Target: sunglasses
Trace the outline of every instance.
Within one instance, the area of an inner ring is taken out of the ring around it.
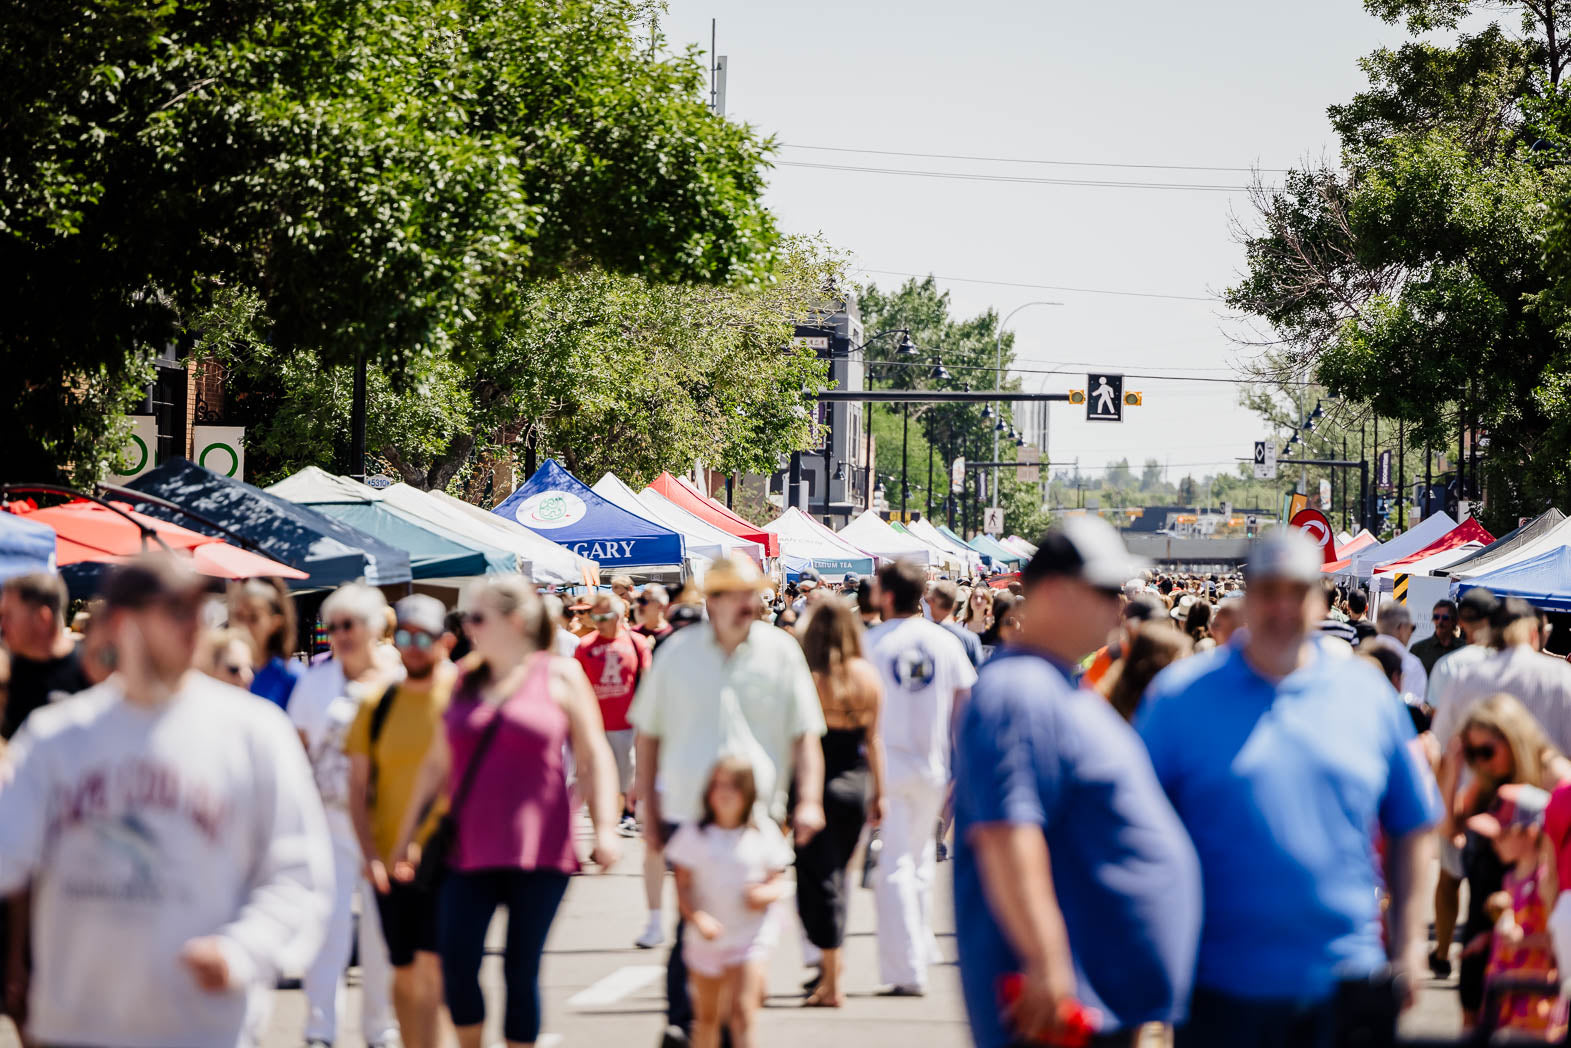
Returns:
[[[655,602],[653,598],[645,596],[641,596],[635,600],[635,604],[640,607],[647,606]]]
[[[1464,756],[1467,763],[1472,764],[1493,760],[1498,749],[1494,743],[1487,743],[1477,746],[1464,746]]]
[[[410,648],[420,651],[428,650],[436,643],[436,638],[426,632],[397,629],[394,635],[394,645],[399,648]]]
[[[618,617],[616,612],[607,612],[605,613],[595,613],[590,615],[591,620],[597,622],[607,622],[615,620]]]
[[[1453,621],[1453,617],[1448,613],[1437,613],[1432,616],[1432,621],[1446,623]]]
[[[471,627],[478,627],[484,625],[488,617],[484,612],[474,611],[464,613],[463,620],[465,624]]]
[[[337,620],[326,624],[325,628],[329,634],[348,633],[355,629],[360,624],[355,620],[343,619],[345,620]]]

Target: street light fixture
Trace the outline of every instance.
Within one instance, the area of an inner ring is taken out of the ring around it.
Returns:
[[[990,420],[994,417],[994,412],[991,404],[986,404],[981,414],[981,418],[985,421]]]
[[[935,362],[930,372],[930,378],[934,381],[943,381],[950,378],[950,373],[942,364],[941,358],[935,358]]]
[[[908,357],[913,356],[917,354],[917,347],[910,337],[908,330],[903,336],[897,348],[898,355]]]

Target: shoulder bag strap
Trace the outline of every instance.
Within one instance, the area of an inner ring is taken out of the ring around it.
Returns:
[[[449,807],[449,815],[456,820],[472,787],[480,766],[499,730],[503,719],[502,714],[504,707],[514,698],[510,696],[495,705],[492,716],[474,750],[460,782],[452,797]],[[547,651],[537,656],[546,660],[544,664],[548,667],[551,656]],[[536,671],[531,668],[531,675]]]

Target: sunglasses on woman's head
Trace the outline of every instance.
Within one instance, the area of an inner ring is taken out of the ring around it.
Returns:
[[[614,620],[619,616],[614,612],[608,612],[604,613],[594,613],[589,616],[594,622],[608,622]]]
[[[1478,746],[1464,746],[1464,754],[1466,762],[1472,764],[1492,760],[1498,750],[1494,743],[1486,743]]]

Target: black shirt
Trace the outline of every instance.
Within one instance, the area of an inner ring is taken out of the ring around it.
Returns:
[[[51,702],[54,698],[74,694],[90,686],[81,668],[77,653],[74,649],[65,656],[40,661],[13,654],[11,661],[11,678],[3,715],[0,719],[0,738],[10,739],[32,711]]]

